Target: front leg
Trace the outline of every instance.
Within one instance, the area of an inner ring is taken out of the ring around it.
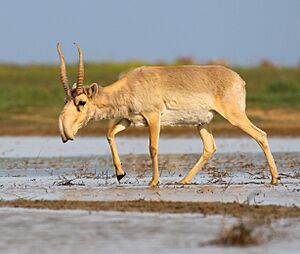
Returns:
[[[109,143],[111,149],[114,167],[115,167],[116,175],[118,182],[120,182],[120,181],[126,174],[123,170],[121,165],[122,165],[118,154],[114,138],[116,134],[124,130],[130,126],[131,122],[127,119],[123,119],[119,121],[114,123],[114,124],[108,131],[107,135],[107,139]]]
[[[152,161],[153,170],[153,174],[152,179],[149,184],[151,187],[156,186],[159,184],[159,180],[158,159],[158,147],[160,128],[160,118],[159,113],[152,112],[150,113],[143,113],[144,118],[145,117],[149,127],[149,148]]]

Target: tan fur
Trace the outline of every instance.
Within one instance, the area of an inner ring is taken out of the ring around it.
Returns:
[[[203,155],[194,167],[180,183],[188,183],[210,157],[216,148],[209,126],[215,112],[219,113],[233,124],[239,127],[251,136],[259,143],[266,155],[272,175],[272,183],[277,183],[278,176],[276,166],[268,146],[265,133],[250,123],[245,113],[245,83],[236,72],[224,67],[211,65],[193,65],[189,66],[164,67],[154,66],[137,68],[123,75],[117,82],[105,87],[95,85],[83,87],[83,92],[67,102],[59,118],[59,124],[63,141],[73,139],[78,129],[92,119],[116,119],[115,125],[108,131],[108,140],[111,148],[117,177],[125,174],[121,167],[121,163],[119,159],[114,141],[115,134],[127,128],[131,123],[137,126],[149,126],[150,134],[150,152],[153,163],[153,178],[150,185],[154,186],[158,184],[158,166],[157,157],[159,130],[161,125],[171,126],[186,125],[193,125],[197,126],[204,144],[204,150]],[[80,107],[80,101],[85,101],[85,105]]]

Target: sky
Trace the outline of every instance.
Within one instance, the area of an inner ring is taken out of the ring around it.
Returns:
[[[217,59],[228,59],[230,63],[242,65],[255,65],[265,58],[276,64],[285,65],[298,65],[300,61],[300,0],[211,0],[207,1],[195,0],[95,0],[50,0],[10,0],[1,2],[0,28],[1,33],[0,62],[24,64],[33,63],[58,63],[58,58],[56,50],[56,43],[60,42],[67,62],[72,63],[77,61],[77,53],[72,42],[78,42],[82,47],[86,61],[101,61],[105,60],[122,61],[137,59],[148,61],[171,61],[179,57],[191,57],[200,62]]]

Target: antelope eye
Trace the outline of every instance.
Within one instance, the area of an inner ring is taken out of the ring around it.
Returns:
[[[78,105],[80,106],[84,106],[86,103],[86,101],[79,101]]]

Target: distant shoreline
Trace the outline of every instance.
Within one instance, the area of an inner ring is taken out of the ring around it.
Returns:
[[[53,125],[33,124],[28,125],[24,124],[20,124],[18,125],[8,125],[0,127],[0,136],[60,136],[57,126]],[[300,123],[297,125],[284,125],[282,122],[277,125],[269,124],[265,124],[260,124],[259,127],[266,132],[270,136],[289,137],[296,137],[300,136]],[[229,137],[237,137],[248,136],[237,128],[225,122],[212,123],[212,129],[214,136]],[[174,137],[180,136],[181,137],[189,137],[198,136],[197,131],[195,127],[162,127],[161,136]],[[79,131],[78,136],[105,136],[108,128],[100,124],[97,127],[97,124],[93,124],[91,127],[87,127]],[[134,127],[130,127],[125,131],[117,135],[120,136],[128,136],[132,137],[137,136],[148,136],[148,128],[143,127],[139,128]]]

